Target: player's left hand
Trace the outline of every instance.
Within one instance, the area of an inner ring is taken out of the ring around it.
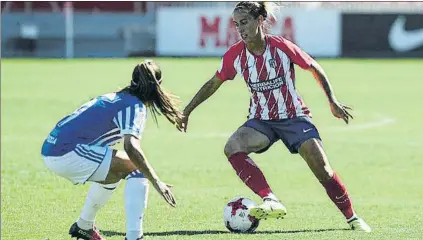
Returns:
[[[176,127],[178,131],[182,132],[186,132],[186,130],[188,123],[188,114],[187,116],[184,112],[182,116],[179,120],[178,118],[176,122]]]
[[[334,116],[338,118],[342,118],[345,122],[347,125],[349,122],[349,118],[353,119],[353,117],[348,111],[348,110],[352,110],[352,108],[339,102],[335,101],[330,104],[331,111]]]
[[[186,132],[188,124],[189,114],[185,113],[185,110],[183,116],[184,117],[182,117],[180,122],[178,122],[178,130],[180,129],[181,132],[183,130],[185,132]]]
[[[154,180],[156,181],[152,181],[153,186],[157,191],[163,197],[167,203],[173,207],[176,207],[176,201],[171,189],[173,186],[173,185],[165,183],[159,180]]]

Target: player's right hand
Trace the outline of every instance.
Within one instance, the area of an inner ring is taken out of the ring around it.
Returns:
[[[159,180],[156,180],[152,182],[152,183],[157,192],[162,195],[167,202],[167,203],[173,207],[176,207],[176,201],[174,196],[170,189],[173,186],[169,184],[167,184]]]

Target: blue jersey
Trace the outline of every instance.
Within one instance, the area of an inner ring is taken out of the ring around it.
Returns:
[[[127,93],[108,93],[97,97],[84,104],[72,113],[60,120],[44,142],[42,149],[41,154],[45,156],[61,156],[75,149],[77,144],[82,144],[100,146],[111,146],[122,140],[123,136],[129,134],[134,136],[140,138],[145,126],[146,118],[146,106],[136,97]]]

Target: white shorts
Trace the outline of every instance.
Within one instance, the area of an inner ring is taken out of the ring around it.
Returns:
[[[83,184],[88,181],[104,181],[108,174],[111,163],[113,150],[107,147],[96,146],[92,146],[81,144],[77,144],[76,148],[72,151],[62,156],[42,156],[47,167],[56,174],[65,178],[76,184]]]

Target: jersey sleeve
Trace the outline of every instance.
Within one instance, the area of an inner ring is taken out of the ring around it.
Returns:
[[[219,69],[216,72],[216,76],[223,81],[229,80],[233,80],[235,77],[237,72],[234,66],[234,59],[232,56],[231,49],[224,54],[221,60],[221,64]]]
[[[299,47],[297,45],[290,41],[281,37],[280,39],[281,39],[279,46],[280,46],[282,51],[287,54],[291,61],[300,67],[305,70],[309,69],[313,61],[313,58]]]
[[[119,111],[113,120],[115,124],[119,127],[122,135],[132,135],[140,139],[141,135],[145,128],[146,120],[146,106],[141,103],[135,103],[125,107]]]

